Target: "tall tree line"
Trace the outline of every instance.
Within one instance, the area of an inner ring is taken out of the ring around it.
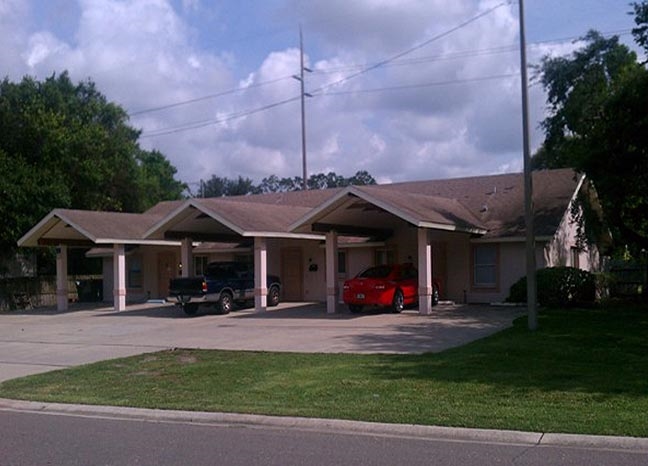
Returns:
[[[200,187],[198,191],[192,194],[199,197],[214,197],[244,195],[277,192],[299,191],[303,188],[302,178],[298,176],[294,177],[280,177],[273,175],[262,179],[260,183],[256,184],[249,178],[240,176],[235,179],[213,175],[210,179],[200,182]],[[375,179],[366,171],[359,171],[351,177],[345,177],[332,172],[315,174],[310,176],[307,181],[308,189],[323,189],[356,185],[371,185],[376,184]]]

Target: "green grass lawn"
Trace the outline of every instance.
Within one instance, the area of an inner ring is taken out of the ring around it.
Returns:
[[[648,309],[625,309],[549,311],[540,314],[538,332],[530,333],[526,328],[526,318],[517,319],[513,328],[463,347],[436,354],[414,355],[344,355],[185,350],[168,351],[109,361],[8,381],[0,385],[0,397],[44,401],[333,418],[387,422],[539,431],[641,436],[648,437]]]

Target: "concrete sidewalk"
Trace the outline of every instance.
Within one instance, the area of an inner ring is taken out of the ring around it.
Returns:
[[[0,314],[0,381],[36,373],[109,359],[174,348],[340,353],[414,353],[437,352],[487,336],[511,325],[514,318],[524,311],[518,308],[495,308],[487,306],[437,306],[431,316],[422,316],[414,309],[396,315],[379,310],[354,315],[346,311],[335,314],[327,314],[323,303],[285,303],[262,314],[255,313],[252,309],[239,310],[228,315],[204,314],[189,318],[174,305],[145,305],[129,306],[125,311],[117,313],[109,307],[74,305],[66,313],[48,309]]]
[[[625,437],[529,432],[487,429],[475,429],[417,425],[380,423],[329,419],[272,416],[225,413],[217,413],[169,410],[49,403],[0,399],[0,411],[25,412],[55,415],[92,417],[112,419],[208,425],[243,426],[289,430],[310,431],[410,438],[419,438],[431,440],[447,440],[480,443],[538,446],[563,446],[592,449],[623,450],[638,453],[648,453],[648,438]]]

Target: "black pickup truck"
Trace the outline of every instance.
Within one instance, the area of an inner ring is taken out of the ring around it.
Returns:
[[[254,300],[254,270],[252,266],[244,263],[234,262],[213,262],[208,265],[204,276],[175,278],[170,280],[168,302],[174,302],[183,308],[184,312],[188,315],[194,315],[198,310],[199,306],[215,306],[218,311],[225,314],[231,311],[235,303],[240,305]],[[281,285],[279,277],[268,275],[266,286],[268,291],[267,298],[267,306],[273,306],[279,304]]]

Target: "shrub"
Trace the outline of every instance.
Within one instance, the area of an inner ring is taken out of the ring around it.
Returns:
[[[596,279],[594,275],[586,271],[570,267],[555,267],[538,270],[536,274],[537,286],[537,299],[539,304],[550,307],[564,307],[582,305],[589,305],[595,302],[596,294]],[[523,277],[511,286],[508,302],[527,302],[527,296],[526,277]]]

